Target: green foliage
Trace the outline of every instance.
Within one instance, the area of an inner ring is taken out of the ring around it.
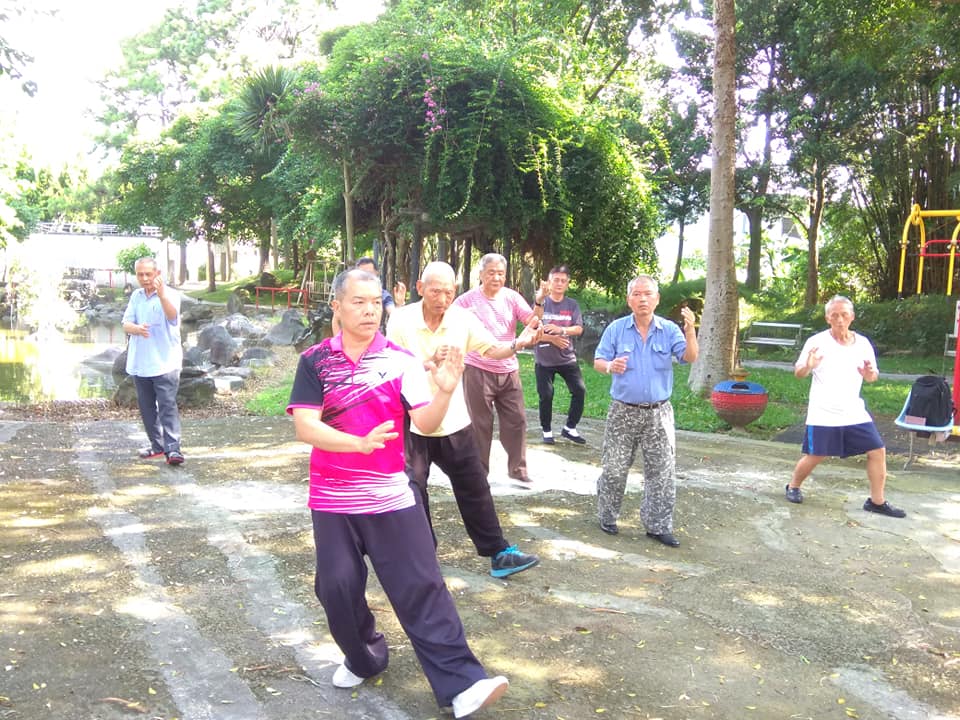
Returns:
[[[292,377],[282,380],[277,384],[260,391],[245,404],[245,409],[255,415],[271,417],[275,416],[279,417],[285,415],[286,407],[289,402],[293,381]]]
[[[139,244],[119,251],[117,255],[117,264],[119,269],[126,273],[131,275],[135,274],[135,265],[137,260],[146,257],[155,257],[155,253],[149,246],[144,243]]]

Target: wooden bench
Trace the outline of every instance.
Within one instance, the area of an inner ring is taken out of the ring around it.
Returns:
[[[802,345],[804,328],[801,324],[793,323],[769,322],[753,322],[744,333],[741,344],[745,346],[772,347],[799,349]]]

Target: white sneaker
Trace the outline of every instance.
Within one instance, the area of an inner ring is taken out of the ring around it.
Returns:
[[[463,718],[496,702],[506,691],[509,685],[508,679],[504,675],[480,680],[454,697],[452,701],[452,705],[455,718]]]
[[[348,669],[345,664],[341,664],[333,674],[332,683],[335,687],[342,688],[353,688],[363,683],[365,678],[357,676]]]

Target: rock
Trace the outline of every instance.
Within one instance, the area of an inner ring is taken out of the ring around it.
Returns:
[[[214,316],[214,307],[209,304],[196,303],[185,307],[181,305],[181,324],[198,324],[198,323],[211,320]]]
[[[196,346],[201,350],[210,350],[217,341],[221,342],[232,341],[232,337],[226,328],[218,324],[210,324],[201,328],[197,336]]]
[[[212,400],[216,392],[216,388],[212,378],[205,376],[196,378],[181,378],[178,396],[178,404],[182,407],[201,407],[209,404]]]
[[[241,344],[230,336],[224,337],[216,337],[209,349],[210,353],[209,359],[214,365],[223,366],[235,365],[238,362]]]
[[[216,373],[216,377],[237,376],[243,379],[249,378],[253,373],[252,369],[248,367],[238,366],[233,366],[229,367],[224,367],[219,369]]]
[[[230,335],[234,337],[250,338],[251,337],[261,337],[265,334],[251,322],[244,314],[235,313],[229,315],[218,323],[225,328]]]
[[[103,370],[113,370],[114,365],[119,355],[124,354],[124,362],[125,360],[125,349],[118,347],[111,347],[97,354],[83,360],[82,363],[88,366]]]
[[[264,344],[273,345],[293,345],[300,337],[303,333],[305,326],[302,318],[302,314],[297,310],[291,309],[284,312],[279,323],[278,323],[271,328],[263,340]]]
[[[226,305],[228,313],[232,315],[235,314],[245,314],[245,306],[249,299],[249,293],[242,289],[235,289],[228,298]]]
[[[264,347],[254,346],[246,349],[243,353],[242,360],[255,359],[269,359],[273,358],[274,354],[272,350]]]
[[[236,375],[221,375],[213,378],[213,380],[216,392],[224,393],[225,392],[234,392],[241,389],[244,384],[244,379]]]

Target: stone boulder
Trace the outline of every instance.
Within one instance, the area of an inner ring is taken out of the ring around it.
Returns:
[[[296,309],[288,309],[283,314],[280,321],[271,328],[263,340],[264,345],[292,345],[300,338],[304,331],[305,327],[302,313]]]
[[[124,357],[124,364],[126,357],[126,348],[114,347],[106,349],[100,353],[87,358],[82,361],[83,364],[96,369],[103,370],[109,370],[112,372],[118,357],[122,354]]]
[[[217,324],[209,324],[202,327],[197,334],[196,346],[201,350],[210,350],[215,342],[223,342],[233,339],[229,332],[223,325]]]
[[[245,315],[238,313],[233,313],[217,323],[225,328],[230,335],[234,337],[249,338],[260,338],[264,336],[265,332],[255,325]]]

